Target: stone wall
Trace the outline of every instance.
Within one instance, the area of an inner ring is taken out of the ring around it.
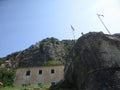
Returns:
[[[35,67],[18,68],[16,72],[16,76],[15,78],[14,85],[20,85],[35,84],[51,84],[53,82],[57,83],[65,78],[63,78],[64,76],[64,66],[62,65],[59,66],[49,66]],[[28,71],[30,71],[30,75],[26,75],[27,70]],[[42,70],[42,74],[39,74],[39,70]],[[53,72],[55,73],[51,73],[51,70],[55,71]]]

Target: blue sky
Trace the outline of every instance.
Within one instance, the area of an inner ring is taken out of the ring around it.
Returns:
[[[65,39],[73,39],[72,31],[70,25],[72,25],[75,29],[74,34],[75,32],[75,37],[76,39],[80,37],[81,36],[81,32],[86,33],[92,31],[103,31],[104,33],[108,33],[100,22],[96,14],[99,13],[104,15],[104,17],[101,17],[104,22],[112,34],[116,33],[120,33],[119,31],[119,27],[120,19],[119,20],[120,14],[120,1],[118,0],[0,0],[0,57],[3,57],[13,52],[23,50],[27,48],[31,45],[47,37],[54,37],[60,39],[60,40]]]

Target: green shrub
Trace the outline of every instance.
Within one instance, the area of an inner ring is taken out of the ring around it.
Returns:
[[[17,70],[13,69],[1,68],[0,69],[0,80],[3,84],[3,86],[13,86],[13,84],[15,76],[15,71]]]
[[[50,86],[51,85],[41,84],[37,86],[41,87],[40,88],[44,89],[48,89]]]
[[[51,66],[56,65],[64,65],[65,63],[65,61],[47,61],[46,63],[45,61],[43,65],[46,66],[50,66],[53,65]]]
[[[0,60],[0,66],[4,61],[1,57]]]
[[[3,87],[0,87],[0,90],[49,90],[50,86],[50,85],[43,84],[39,85],[35,84],[34,85],[30,85],[25,87],[21,86],[17,86],[11,87],[7,86]]]

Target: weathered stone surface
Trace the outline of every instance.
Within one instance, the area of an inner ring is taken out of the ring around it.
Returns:
[[[29,84],[33,85],[31,84],[36,84],[43,83],[41,84],[51,85],[51,82],[53,82],[57,83],[62,80],[63,80],[64,74],[64,66],[62,65],[58,65],[60,66],[47,66],[43,67],[45,66],[37,67],[29,67],[25,68],[27,67],[23,68],[18,68],[16,71],[16,73],[14,81],[14,85],[16,86],[20,86],[24,84],[29,85]],[[30,70],[28,71],[30,71],[30,76],[26,76],[26,71]],[[40,74],[39,75],[39,70],[42,70],[42,73]],[[51,75],[51,70],[54,70],[54,73],[52,74]]]
[[[66,64],[65,75],[65,80],[59,85],[60,86],[52,89],[53,90],[71,90],[72,87],[73,89],[74,90],[120,90],[120,34],[110,35],[106,35],[101,32],[97,33],[95,32],[91,32],[89,33],[84,35],[80,38],[79,38],[74,47],[71,56],[71,60]],[[64,89],[59,89],[62,88]]]
[[[4,61],[3,63],[0,59],[1,63],[0,61],[0,67],[9,67],[7,68],[12,67],[10,68],[19,67],[26,67],[39,66],[44,64],[45,62],[50,61],[58,61],[63,62],[68,58],[70,57],[67,57],[69,51],[73,45],[73,42],[75,41],[71,40],[67,40],[59,41],[58,39],[51,37],[52,38],[47,38],[42,40],[42,41],[39,42],[34,45],[32,45],[28,48],[22,51],[10,54],[3,58],[4,60],[2,61]]]

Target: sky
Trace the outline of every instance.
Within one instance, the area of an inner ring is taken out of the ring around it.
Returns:
[[[106,34],[108,34],[107,30],[104,28],[96,14],[101,14],[105,16],[101,18],[111,33],[111,34],[120,33],[119,29],[120,25],[120,0],[0,0],[0,57],[3,57],[14,52],[18,51],[23,50],[34,44],[39,41],[48,37],[54,37],[60,40],[67,39],[74,39],[71,27],[70,28],[71,24],[74,27],[75,31],[74,30],[75,39],[77,39],[81,36],[81,32],[85,33],[92,32],[97,32],[101,31],[105,33]]]

